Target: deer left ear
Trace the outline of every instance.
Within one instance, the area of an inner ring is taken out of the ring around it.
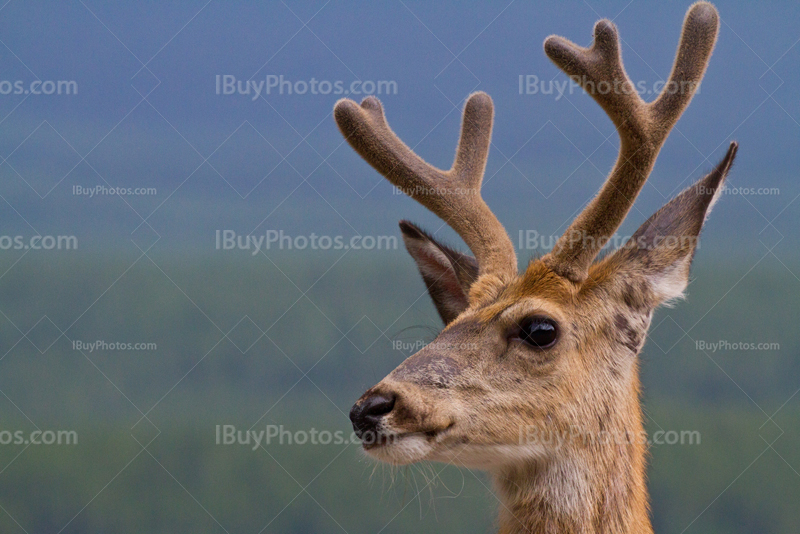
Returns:
[[[469,288],[478,276],[478,265],[476,260],[472,257],[452,249],[438,242],[430,235],[408,221],[401,221],[400,226],[407,249],[416,262],[431,297],[444,323],[448,324],[458,316],[468,305]]]
[[[623,247],[611,256],[610,261],[620,266],[622,270],[644,279],[650,290],[653,307],[681,297],[688,283],[690,266],[696,249],[701,229],[714,204],[724,189],[724,181],[733,163],[738,147],[737,142],[732,142],[726,155],[713,171],[677,196],[646,221]]]

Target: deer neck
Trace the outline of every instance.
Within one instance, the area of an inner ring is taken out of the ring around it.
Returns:
[[[495,485],[501,500],[500,513],[500,534],[535,533],[618,533],[653,534],[648,512],[648,498],[645,480],[645,463],[646,447],[641,419],[641,407],[637,404],[605,423],[601,436],[623,436],[621,440],[611,437],[591,441],[591,436],[573,440],[552,458],[525,462],[506,467],[493,473]]]

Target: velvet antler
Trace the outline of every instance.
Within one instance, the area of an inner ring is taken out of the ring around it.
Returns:
[[[616,27],[610,21],[601,20],[594,26],[594,42],[590,48],[584,48],[558,36],[549,36],[544,43],[545,53],[556,65],[593,96],[614,123],[620,138],[620,152],[614,167],[600,191],[558,240],[552,252],[542,259],[556,273],[575,282],[586,280],[589,265],[623,221],[648,177],[660,150],[670,131],[690,101],[700,83],[715,44],[719,23],[718,13],[712,4],[699,2],[690,7],[686,15],[675,62],[668,82],[654,102],[645,103],[637,93],[623,66]]]
[[[460,138],[452,169],[443,171],[427,163],[405,145],[389,127],[378,99],[370,96],[364,99],[360,106],[350,99],[343,99],[337,102],[334,109],[334,116],[341,131],[349,143],[364,159],[393,184],[447,222],[462,238],[476,256],[480,275],[491,274],[506,282],[517,274],[517,261],[511,240],[501,224],[482,199],[480,190],[490,143],[493,118],[493,106],[491,98],[486,93],[478,92],[470,96],[465,105]]]

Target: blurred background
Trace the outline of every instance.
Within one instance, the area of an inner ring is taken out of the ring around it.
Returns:
[[[304,532],[491,532],[498,505],[485,474],[436,465],[390,470],[367,460],[350,438],[349,407],[360,395],[442,328],[413,263],[402,248],[396,221],[407,217],[454,246],[461,242],[435,217],[396,191],[345,144],[330,114],[336,99],[377,94],[395,131],[425,159],[444,169],[452,162],[464,98],[477,89],[492,95],[497,115],[483,194],[517,244],[521,264],[544,252],[597,190],[617,156],[618,136],[598,106],[545,58],[541,42],[553,32],[588,46],[594,21],[610,17],[619,27],[627,72],[650,100],[670,71],[687,2],[420,2],[402,0],[364,4],[337,2],[8,2],[0,10],[0,531],[33,533]],[[800,531],[800,332],[800,230],[800,97],[800,3],[718,1],[721,23],[718,43],[700,91],[674,130],[620,235],[629,235],[662,204],[715,165],[734,138],[741,148],[726,191],[705,228],[685,303],[658,311],[642,354],[648,432],[698,432],[700,443],[653,445],[648,473],[656,531],[680,533],[784,533]],[[225,444],[232,429],[285,437]],[[330,442],[296,443],[314,430]]]

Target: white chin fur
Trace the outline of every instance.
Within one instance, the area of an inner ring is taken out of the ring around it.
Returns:
[[[396,465],[404,465],[413,463],[424,460],[432,452],[433,448],[425,436],[412,434],[391,441],[385,445],[368,449],[366,449],[366,453],[376,459],[384,462]]]
[[[409,435],[395,440],[386,445],[366,450],[368,455],[378,460],[395,465],[405,465],[426,460],[450,464],[473,469],[492,470],[512,464],[541,460],[548,455],[547,449],[537,444],[517,445],[489,445],[467,444],[448,447],[436,452],[435,448],[424,435]]]
[[[465,444],[449,448],[439,453],[430,454],[429,459],[435,461],[456,465],[467,468],[491,471],[509,465],[541,460],[548,456],[548,451],[543,447],[535,444],[521,445],[511,445],[495,444],[491,445],[471,444]]]

